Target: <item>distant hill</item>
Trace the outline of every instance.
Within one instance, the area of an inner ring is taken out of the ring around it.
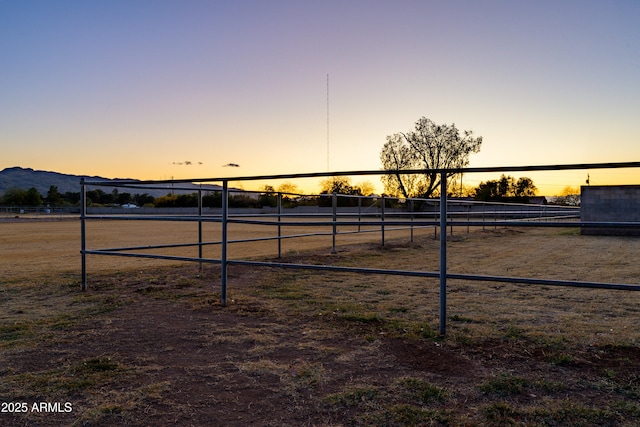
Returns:
[[[20,188],[26,190],[31,188],[35,188],[39,191],[41,195],[45,196],[49,190],[50,186],[57,186],[59,192],[63,194],[67,192],[79,192],[81,178],[92,181],[107,181],[116,182],[125,178],[112,179],[95,176],[77,175],[65,174],[56,172],[36,170],[30,168],[12,167],[0,171],[0,195],[12,188]],[[119,189],[119,191],[126,191],[133,194],[138,193],[146,193],[156,197],[165,195],[171,191],[170,184],[166,184],[157,190],[137,189]],[[182,183],[180,187],[193,187],[192,191],[196,191],[200,187],[194,184]],[[216,185],[207,185],[206,190],[221,190],[221,187]],[[113,188],[106,188],[102,189],[106,192],[111,192]]]
[[[71,192],[80,192],[80,182],[81,178],[89,179],[98,181],[99,180],[109,181],[109,179],[96,176],[82,176],[66,174],[48,171],[35,170],[30,168],[12,167],[0,171],[0,194],[12,188],[19,188],[27,190],[32,187],[37,189],[42,195],[46,195],[51,185],[57,186],[60,193]]]

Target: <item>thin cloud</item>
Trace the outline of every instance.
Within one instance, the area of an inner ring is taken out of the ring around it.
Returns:
[[[188,161],[180,162],[172,162],[173,165],[179,165],[190,166],[194,164],[192,161],[186,160]],[[201,162],[197,162],[198,165],[202,165],[205,163]]]

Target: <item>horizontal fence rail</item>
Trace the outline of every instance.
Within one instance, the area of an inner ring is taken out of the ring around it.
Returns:
[[[81,185],[81,251],[82,289],[87,290],[87,255],[99,255],[192,262],[221,265],[221,303],[226,306],[227,294],[227,267],[231,265],[328,271],[361,274],[375,274],[431,278],[440,280],[440,334],[446,334],[446,288],[448,279],[540,285],[597,288],[615,290],[640,291],[640,285],[451,273],[447,271],[447,230],[475,227],[558,227],[639,228],[639,222],[610,222],[580,221],[580,208],[558,206],[523,204],[504,204],[447,198],[447,176],[453,173],[539,171],[590,169],[640,168],[640,162],[616,163],[450,169],[435,170],[441,177],[440,199],[414,199],[400,200],[384,196],[361,196],[330,194],[312,195],[306,197],[329,198],[332,206],[301,209],[282,208],[282,193],[272,192],[277,198],[277,206],[266,211],[258,212],[229,208],[230,195],[239,192],[229,188],[229,182],[258,180],[409,173],[425,173],[425,170],[391,171],[359,171],[328,173],[296,174],[161,181],[123,181],[111,182],[82,180]],[[228,246],[232,244],[265,241],[277,241],[277,255],[281,258],[282,240],[321,236],[331,236],[331,252],[336,253],[337,236],[358,233],[380,233],[381,245],[385,245],[385,231],[409,230],[413,242],[414,230],[433,229],[435,239],[440,236],[439,271],[414,271],[275,262],[228,258]],[[86,223],[92,220],[197,222],[198,226],[198,242],[127,246],[88,250]],[[153,208],[129,209],[107,213],[87,207],[86,188],[95,186],[155,190],[162,189],[197,192],[199,207],[186,209],[180,214],[151,214]],[[234,224],[276,228],[276,235],[229,239],[229,226]],[[184,247],[198,247],[198,257],[139,252]],[[220,191],[222,207],[204,209],[202,205],[203,192]],[[212,241],[203,240],[203,223],[219,223],[221,239]],[[203,256],[203,248],[212,245],[220,246],[220,258],[207,258]],[[339,207],[338,200],[357,199],[358,206]],[[296,227],[314,229],[307,232],[283,233],[283,229]],[[391,208],[386,205],[392,202],[399,204],[401,208]],[[210,182],[219,182],[223,185],[212,186]]]

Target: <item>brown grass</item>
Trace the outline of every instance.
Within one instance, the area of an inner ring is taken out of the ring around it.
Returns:
[[[68,219],[56,221],[0,221],[0,268],[6,271],[5,280],[31,278],[35,275],[56,275],[62,273],[77,274],[80,266],[80,224],[78,220]],[[87,221],[87,249],[101,249],[119,247],[167,244],[196,243],[198,239],[198,225],[192,222],[158,221],[98,221]],[[143,268],[159,265],[176,264],[172,262],[149,261],[138,259],[103,257],[91,257],[89,267],[92,272],[109,272],[115,269]],[[229,257],[257,257],[270,256],[278,252],[275,239],[255,242],[230,245]],[[325,248],[331,245],[331,236],[312,236],[283,241],[282,246],[283,253],[292,253],[312,249]],[[275,227],[229,224],[229,238],[238,240],[260,237],[274,237],[278,234]],[[203,227],[203,242],[221,241],[220,224],[204,222]],[[342,245],[357,242],[379,240],[379,236],[371,234],[345,234],[338,237],[338,243]],[[194,257],[199,254],[196,247],[156,250],[147,252]],[[327,229],[288,226],[283,228],[282,235],[292,235],[316,232],[327,232]],[[220,245],[207,245],[204,251],[204,257],[220,258]],[[387,235],[391,238],[402,234],[407,235],[406,231],[388,231]],[[341,227],[345,232],[350,228]]]
[[[640,316],[639,293],[450,280],[448,291],[448,337],[438,337],[438,281],[431,279],[230,267],[228,307],[219,306],[219,268],[134,259],[90,256],[88,292],[79,292],[79,223],[75,221],[0,223],[0,266],[5,272],[0,287],[0,402],[71,402],[72,413],[0,413],[1,425],[332,425],[596,425],[629,426],[640,423]],[[570,229],[498,229],[455,231],[449,245],[449,272],[637,283],[640,238],[582,236]],[[399,232],[382,248],[374,235],[340,236],[338,254],[330,254],[331,236],[284,242],[284,261],[433,271],[438,269],[438,243],[428,229],[409,244],[407,232]],[[194,223],[91,222],[89,232],[90,248],[192,241],[197,237]],[[275,241],[233,248],[232,256],[273,257]],[[267,232],[246,227],[232,229],[231,238]],[[214,224],[205,225],[205,239],[217,240]],[[195,247],[176,251],[195,255]],[[215,256],[215,248],[207,248],[208,256]]]

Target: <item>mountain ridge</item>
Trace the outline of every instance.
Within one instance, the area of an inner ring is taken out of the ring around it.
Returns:
[[[37,170],[16,166],[3,169],[0,173],[0,196],[12,188],[18,188],[26,190],[31,188],[35,188],[39,191],[41,195],[46,196],[49,190],[50,186],[56,186],[61,194],[68,192],[76,193],[80,191],[80,183],[81,179],[96,181],[104,181],[114,183],[121,181],[138,181],[137,179],[127,178],[106,178],[98,176],[80,175],[68,174],[50,171]],[[141,193],[146,193],[156,197],[165,195],[173,191],[170,185],[160,185],[155,188],[143,189],[138,190]],[[197,191],[201,187],[195,184],[181,183],[180,187],[193,187],[193,191]],[[207,190],[220,191],[221,187],[217,185],[206,185]],[[130,189],[124,189],[124,191],[134,193],[138,191]],[[108,192],[117,187],[103,189]],[[176,191],[177,194],[186,191]]]
[[[0,194],[1,194],[12,188],[19,188],[27,190],[31,188],[36,188],[42,195],[46,195],[49,190],[50,186],[57,186],[60,193],[80,191],[80,180],[83,178],[98,181],[113,181],[112,179],[96,176],[66,174],[57,172],[31,169],[16,166],[3,169],[0,173]]]

